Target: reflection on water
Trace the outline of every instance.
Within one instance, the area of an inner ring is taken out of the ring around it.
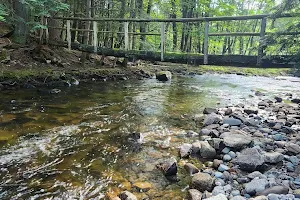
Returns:
[[[233,75],[204,75],[190,77],[175,77],[172,82],[162,83],[153,79],[140,81],[108,82],[103,83],[83,84],[75,87],[63,88],[60,94],[42,94],[34,90],[6,91],[1,93],[0,112],[0,179],[0,199],[42,199],[46,198],[59,199],[103,199],[105,195],[113,196],[124,190],[129,190],[133,192],[140,198],[148,197],[152,199],[181,199],[185,195],[182,191],[190,181],[190,177],[180,168],[179,183],[173,184],[165,179],[159,171],[155,169],[155,164],[168,158],[177,156],[177,148],[181,143],[196,140],[185,136],[187,129],[197,131],[199,124],[192,120],[193,116],[201,113],[204,107],[229,104],[244,103],[250,104],[255,102],[256,96],[249,103],[244,99],[253,93],[252,89],[267,91],[270,96],[275,95],[283,91],[297,94],[300,84],[294,81],[257,77],[245,77]],[[147,182],[151,184],[151,189],[142,193],[133,186],[136,182]],[[129,137],[134,133],[141,133],[143,139],[142,144],[136,142]],[[201,168],[200,162],[194,164]]]

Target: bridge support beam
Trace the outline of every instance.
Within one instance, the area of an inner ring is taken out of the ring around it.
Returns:
[[[126,51],[129,50],[129,40],[128,27],[129,23],[128,22],[124,22],[124,31],[125,37],[124,35],[125,45],[125,49]]]
[[[205,21],[205,26],[204,41],[204,65],[207,65],[208,63],[208,43],[209,39],[208,41],[209,37],[209,21]]]
[[[68,50],[71,50],[71,25],[70,20],[67,20],[67,38],[68,46]]]
[[[98,23],[95,21],[93,21],[93,39],[94,53],[97,53],[98,43]]]
[[[262,64],[262,60],[264,52],[264,45],[265,47],[264,43],[265,35],[266,28],[267,18],[265,17],[263,18],[262,18],[261,22],[260,33],[260,37],[258,50],[257,59],[257,66],[261,66]]]
[[[165,24],[163,21],[161,24],[161,61],[164,61],[164,57],[165,45]]]

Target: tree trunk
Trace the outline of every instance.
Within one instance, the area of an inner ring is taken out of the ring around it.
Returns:
[[[20,43],[23,44],[27,43],[29,30],[28,30],[26,23],[28,20],[28,11],[25,5],[18,0],[13,0],[13,4],[14,12],[16,15],[17,20],[15,24],[15,28],[14,32],[13,39],[16,43]]]
[[[86,16],[87,18],[91,18],[91,0],[86,0]],[[87,30],[84,34],[83,43],[87,45],[89,44],[89,33]],[[91,22],[90,21],[86,21],[85,24],[85,29],[90,30],[90,26]]]
[[[173,51],[176,51],[177,49],[177,26],[176,22],[172,22],[173,30]],[[177,15],[176,17],[176,7],[175,0],[173,0],[171,1],[172,7],[172,13],[170,17],[176,19]]]

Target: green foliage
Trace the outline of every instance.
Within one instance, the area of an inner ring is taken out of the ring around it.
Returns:
[[[23,0],[23,2],[30,10],[34,16],[45,16],[49,17],[61,11],[65,11],[69,9],[69,5],[60,1],[61,0]]]
[[[2,4],[0,4],[0,21],[6,21],[6,17],[8,14],[8,7],[7,9],[6,5]]]

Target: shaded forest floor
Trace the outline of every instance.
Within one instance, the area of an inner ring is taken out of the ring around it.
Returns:
[[[187,74],[191,75],[195,74],[212,73],[233,73],[241,75],[276,76],[295,75],[299,74],[296,69],[282,68],[258,68],[236,67],[208,66],[192,66],[184,64],[180,64],[160,62],[153,62],[137,60],[127,62],[124,58],[119,58],[108,56],[104,56],[93,54],[88,54],[73,50],[69,51],[64,48],[49,48],[48,46],[28,47],[19,47],[12,44],[6,44],[4,48],[0,46],[0,89],[13,89],[22,87],[29,88],[43,85],[50,86],[55,82],[59,82],[62,84],[68,84],[71,79],[83,81],[96,81],[119,80],[150,78],[158,71],[163,70],[168,70],[176,74]]]

